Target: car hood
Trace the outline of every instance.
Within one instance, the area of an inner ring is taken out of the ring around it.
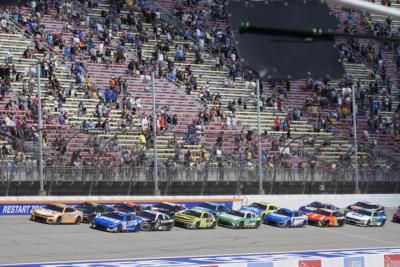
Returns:
[[[258,208],[247,206],[243,206],[239,209],[242,210],[249,211],[257,214],[261,214],[264,210]]]
[[[34,210],[34,213],[39,214],[45,216],[56,216],[56,215],[61,213],[47,209],[43,208],[41,208],[39,209]]]
[[[275,213],[270,213],[266,215],[268,219],[277,220],[286,220],[290,218],[290,217],[283,215]]]
[[[215,211],[207,208],[201,207],[195,207],[192,209],[197,210],[211,213],[215,213]]]
[[[219,220],[234,221],[239,221],[244,218],[237,216],[229,214],[223,214],[219,216]]]
[[[346,218],[347,217],[354,219],[362,220],[366,220],[370,219],[370,216],[364,215],[359,213],[353,212],[349,212],[346,214]]]
[[[184,221],[195,221],[201,219],[197,217],[184,214],[175,214],[174,217],[175,220]]]
[[[116,219],[111,218],[103,216],[98,216],[100,217],[96,217],[93,222],[97,224],[108,225],[117,225],[122,222],[121,221]]]

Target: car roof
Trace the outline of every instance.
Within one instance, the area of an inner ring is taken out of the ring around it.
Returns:
[[[320,210],[333,213],[337,211],[325,208],[321,208]]]
[[[299,211],[287,208],[280,208],[280,210],[284,210],[290,212],[297,212]]]
[[[155,204],[164,204],[172,206],[180,206],[182,205],[178,203],[164,202],[160,202]]]
[[[256,201],[251,204],[256,203],[264,205],[273,205],[271,203],[260,201]]]
[[[164,213],[158,211],[152,210],[144,210],[141,212],[146,212],[151,214],[158,215],[160,214],[164,215]]]
[[[64,208],[65,207],[71,207],[67,205],[62,203],[49,203],[49,205],[54,205],[55,206]]]
[[[111,213],[117,214],[121,216],[124,216],[131,215],[133,214],[129,213],[118,211],[112,211]]]

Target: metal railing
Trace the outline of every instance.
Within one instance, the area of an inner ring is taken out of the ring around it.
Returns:
[[[153,167],[44,167],[44,179],[46,183],[53,182],[153,182]],[[174,168],[168,168],[160,165],[158,172],[160,182],[227,182],[254,182],[258,181],[258,174],[256,166],[252,167],[210,167],[200,168],[195,166],[191,167],[185,167],[181,166]],[[325,183],[344,182],[355,182],[354,170],[352,168],[342,169],[315,169],[309,168],[305,169],[293,168],[276,168],[272,169],[263,169],[263,183],[301,182],[306,183],[321,182]],[[34,166],[16,166],[9,164],[0,169],[0,183],[19,182],[34,182],[39,181],[39,176],[38,167]],[[360,182],[400,182],[400,173],[396,170],[382,169],[360,169]]]

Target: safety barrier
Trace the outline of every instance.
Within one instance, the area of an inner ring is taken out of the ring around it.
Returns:
[[[400,194],[351,194],[347,195],[258,195],[230,196],[94,196],[90,197],[86,196],[78,197],[72,196],[56,197],[52,196],[42,197],[0,197],[0,216],[13,215],[28,215],[33,208],[41,207],[48,203],[56,202],[69,204],[73,205],[87,201],[107,204],[111,204],[119,202],[133,202],[143,204],[149,204],[159,202],[171,202],[184,204],[188,207],[192,207],[201,202],[213,202],[224,203],[227,207],[236,209],[245,204],[249,204],[256,201],[261,201],[273,203],[279,206],[296,209],[303,205],[307,204],[313,201],[318,201],[331,203],[341,208],[343,208],[357,201],[365,200],[379,203],[387,207],[398,207],[400,204]]]
[[[400,248],[380,248],[378,249],[363,249],[312,251],[273,253],[265,253],[247,254],[212,256],[179,257],[159,258],[111,260],[71,262],[57,262],[46,264],[19,264],[14,266],[19,267],[44,267],[65,266],[86,267],[109,266],[167,266],[220,267],[400,267]]]

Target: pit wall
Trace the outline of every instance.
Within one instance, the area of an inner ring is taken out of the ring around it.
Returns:
[[[319,201],[333,204],[341,208],[343,208],[357,201],[365,200],[378,203],[386,207],[396,207],[400,206],[400,194],[351,194],[347,195],[254,195],[232,196],[104,196],[58,197],[52,196],[38,197],[0,197],[0,216],[19,215],[28,215],[35,208],[41,207],[48,203],[62,203],[75,205],[86,201],[107,204],[112,204],[120,202],[131,202],[143,204],[151,204],[159,202],[171,202],[184,204],[189,208],[195,206],[201,202],[216,202],[225,204],[229,208],[238,209],[243,205],[250,204],[256,201],[261,201],[273,203],[281,207],[296,209],[313,201]]]

